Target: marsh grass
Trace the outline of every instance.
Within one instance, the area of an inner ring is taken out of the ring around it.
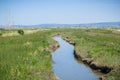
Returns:
[[[22,36],[16,36],[0,37],[0,80],[34,80],[53,80],[52,62],[51,56],[50,52],[46,51],[43,51],[44,48],[49,46],[48,39],[49,34],[45,31],[41,31],[33,34],[29,34]]]
[[[10,36],[4,37],[0,36],[0,80],[54,80],[53,76],[52,65],[52,60],[50,52],[44,50],[44,48],[46,48],[51,45],[54,45],[54,41],[52,40],[51,35],[59,33],[64,37],[68,37],[69,38],[76,43],[75,48],[76,51],[81,55],[81,54],[86,58],[91,59],[97,63],[101,65],[112,67],[114,69],[109,73],[104,75],[106,79],[107,80],[118,80],[120,79],[119,75],[120,77],[120,32],[115,32],[115,30],[109,29],[110,30],[103,28],[105,29],[89,28],[80,28],[82,29],[76,28],[71,29],[67,28],[62,28],[60,29],[53,29],[39,30],[35,30],[35,33],[27,34],[26,34],[22,36],[18,35],[19,36]],[[17,32],[17,30],[0,30],[3,33],[1,34],[12,32]]]

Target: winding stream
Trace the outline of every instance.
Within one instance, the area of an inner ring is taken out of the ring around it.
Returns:
[[[54,37],[54,41],[55,40],[59,43],[60,47],[54,52],[52,54],[52,58],[54,63],[53,66],[53,70],[56,76],[60,78],[60,80],[99,80],[99,78],[87,67],[83,64],[79,63],[75,60],[74,56],[73,52],[74,54],[74,46],[73,46],[64,40],[59,36],[55,36],[57,37]]]

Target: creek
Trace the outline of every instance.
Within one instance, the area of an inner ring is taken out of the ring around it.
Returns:
[[[59,36],[55,36],[57,37],[54,37],[54,40],[58,42],[60,46],[57,50],[52,53],[53,64],[53,68],[54,74],[58,77],[59,77],[60,80],[99,80],[98,76],[93,73],[92,70],[85,65],[81,63],[80,63],[75,59],[74,54],[74,46],[70,44],[64,40]]]

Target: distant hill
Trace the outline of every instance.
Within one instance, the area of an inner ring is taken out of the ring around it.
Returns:
[[[103,22],[99,23],[95,23],[83,24],[79,24],[82,26],[93,27],[91,26],[98,27],[120,27],[120,22]]]
[[[68,27],[120,27],[120,22],[102,22],[100,23],[94,23],[80,24],[46,24],[34,25],[34,26],[38,27],[49,28],[50,27],[54,28],[59,27],[57,28]]]
[[[69,27],[67,28],[71,27],[70,28],[74,27],[78,28],[79,27],[102,27],[100,28],[105,27],[120,27],[120,22],[103,22],[99,23],[94,23],[80,24],[46,24],[32,25],[14,25],[14,27],[19,28],[25,28],[23,27],[28,28],[62,28],[67,27],[65,28]],[[4,26],[0,26],[3,28],[4,28]]]

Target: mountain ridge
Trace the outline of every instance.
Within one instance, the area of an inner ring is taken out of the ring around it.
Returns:
[[[91,23],[77,24],[59,24],[55,23],[49,24],[44,24],[30,25],[11,25],[17,28],[22,28],[20,27],[25,28],[23,27],[28,28],[60,28],[69,27],[67,28],[71,27],[69,28],[73,27],[77,27],[75,28],[80,27],[120,27],[120,22],[101,22],[97,23]],[[2,26],[3,28],[5,27],[3,26]]]

